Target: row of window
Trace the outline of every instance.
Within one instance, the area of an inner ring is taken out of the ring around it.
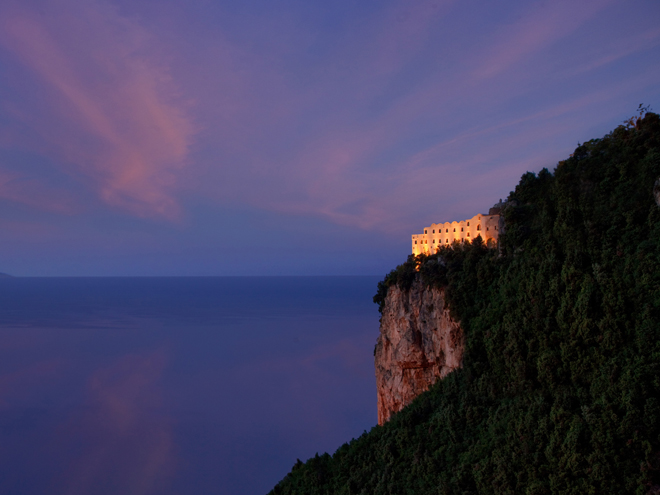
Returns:
[[[477,231],[481,231],[481,225],[478,225],[477,227]],[[425,229],[423,234],[427,234],[427,229]],[[497,226],[494,226],[494,230],[497,230]],[[446,229],[446,233],[448,233],[450,229]],[[435,230],[432,230],[432,233],[435,234]],[[489,231],[489,227],[488,228],[487,226],[486,231]],[[456,228],[455,229],[454,227],[453,232],[456,232]],[[461,228],[461,232],[465,231],[463,230],[465,229]],[[437,233],[441,233],[440,229]],[[469,222],[468,225],[469,227]],[[469,232],[468,235],[469,237]]]
[[[476,230],[480,230],[480,225],[478,225]],[[428,233],[426,228],[424,231],[425,235],[426,234]],[[470,226],[470,222],[467,222],[467,226],[469,227]],[[438,233],[441,233],[441,229],[438,229]],[[435,229],[434,230],[433,228],[432,233],[435,233]],[[450,229],[446,229],[447,234],[449,230]],[[453,231],[456,232],[456,230],[454,227]],[[463,231],[463,229],[461,226],[461,231]]]
[[[420,241],[421,244],[428,244],[428,241]],[[449,239],[448,240],[447,238],[446,243],[449,243]],[[435,244],[435,238],[433,241],[433,244]],[[417,241],[415,241],[415,244],[417,244]],[[438,243],[440,243],[439,241]]]
[[[470,226],[470,222],[468,220],[467,224],[468,228]],[[477,230],[481,230],[481,229],[479,224],[477,227]],[[425,229],[424,232],[424,234],[428,234],[427,229]],[[438,233],[441,233],[441,229],[438,229]],[[433,228],[432,233],[435,233],[435,229],[434,230]],[[491,215],[490,219],[492,220],[493,218]],[[446,232],[449,232],[448,228],[447,230],[446,228]],[[454,227],[454,232],[456,232],[456,230]],[[497,230],[497,227],[495,227],[495,230]],[[463,228],[461,228],[461,231],[463,231]]]
[[[478,232],[479,231],[481,230],[479,225],[477,228]],[[460,231],[463,232],[464,230],[462,227]],[[456,228],[455,229],[454,227],[453,232],[456,232]],[[449,231],[449,229],[446,229],[447,234]],[[427,234],[427,230],[426,229],[424,233]],[[433,230],[432,233],[435,234],[435,230]],[[440,231],[437,233],[441,233]],[[488,231],[488,228],[487,229]]]
[[[428,240],[422,240],[421,239],[420,244],[428,244]],[[434,244],[436,243],[436,239],[433,239],[432,242]],[[449,243],[449,239],[446,239],[445,243]],[[418,244],[418,241],[416,240],[415,239],[414,244]],[[468,237],[470,237],[470,233],[468,231],[467,236]],[[438,240],[438,243],[440,243],[440,240]]]
[[[428,241],[420,241],[420,244],[428,244]],[[449,243],[449,239],[446,239],[445,243]],[[433,240],[434,245],[435,244],[435,240]],[[415,241],[415,244],[417,244],[417,241]],[[440,242],[441,241],[438,241],[438,245]],[[460,240],[463,241],[463,239]],[[469,238],[469,233],[468,236]]]
[[[477,231],[481,231],[481,225],[478,225],[477,227]],[[424,232],[424,234],[428,234],[427,229],[425,229]],[[497,230],[497,226],[494,226],[494,230]],[[450,229],[446,229],[446,233],[448,233]],[[464,230],[461,226],[461,232],[465,231]],[[432,233],[435,234],[435,230],[432,230]],[[453,232],[456,232],[456,228],[455,229],[454,227]],[[441,231],[439,228],[438,233],[441,233]],[[489,231],[489,227],[487,227],[486,230]],[[468,221],[468,225],[469,227],[469,223]]]

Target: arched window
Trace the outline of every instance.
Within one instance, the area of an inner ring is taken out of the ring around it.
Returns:
[[[477,227],[477,231],[480,231],[481,230],[481,226],[479,224]]]
[[[417,245],[417,241],[413,242],[416,244],[414,245]]]
[[[470,235],[469,231],[467,234],[467,237],[471,236]]]
[[[453,231],[456,232],[456,228],[454,228]]]
[[[435,239],[433,239],[433,244],[435,244]]]
[[[463,232],[463,227],[461,227],[461,232]]]
[[[446,239],[446,243],[449,243],[449,241],[450,240]]]
[[[431,233],[435,233],[435,229],[431,231],[433,232]]]
[[[447,234],[448,232],[448,227],[446,230]]]
[[[470,224],[468,221],[467,224],[468,228],[470,225]]]
[[[427,230],[425,228],[424,233],[427,234]]]

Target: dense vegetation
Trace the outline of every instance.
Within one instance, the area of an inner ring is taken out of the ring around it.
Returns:
[[[526,173],[511,195],[503,212],[506,227],[498,249],[488,249],[479,239],[468,245],[455,245],[431,256],[411,257],[380,282],[375,301],[381,305],[392,284],[408,288],[416,276],[429,285],[447,287],[451,309],[461,321],[467,336],[464,368],[449,375],[385,424],[340,447],[333,456],[325,454],[297,464],[270,494],[578,494],[660,493],[660,209],[654,201],[653,187],[660,174],[660,116],[648,112],[645,117],[630,121],[603,138],[584,143],[552,173],[544,169],[539,174]]]

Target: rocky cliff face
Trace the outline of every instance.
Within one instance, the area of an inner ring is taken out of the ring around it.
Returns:
[[[378,404],[378,422],[381,426],[395,413],[411,402],[416,396],[425,391],[439,378],[444,378],[448,373],[461,366],[464,347],[464,337],[460,324],[451,318],[445,300],[444,290],[424,288],[418,280],[409,291],[403,291],[395,286],[389,288],[382,314],[380,330],[375,352]]]

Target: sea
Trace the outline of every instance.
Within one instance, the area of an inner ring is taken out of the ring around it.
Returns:
[[[377,424],[373,351],[378,334],[379,314],[372,300],[379,277],[276,277],[0,278],[0,494],[32,495],[265,494],[289,472],[294,462],[336,449]]]

